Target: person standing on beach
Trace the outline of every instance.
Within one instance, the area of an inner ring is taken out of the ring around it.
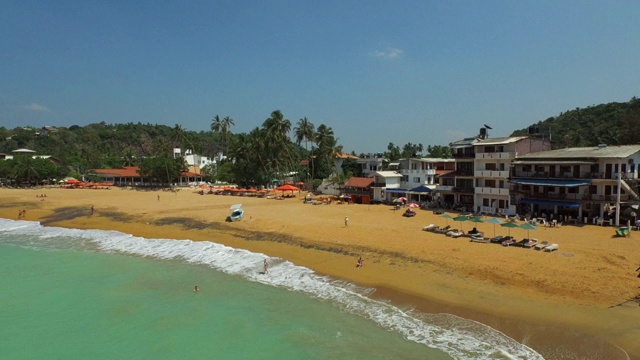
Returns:
[[[92,205],[90,209],[90,214],[93,215],[94,213],[94,205]]]
[[[363,265],[363,261],[362,257],[359,257],[358,262],[357,260],[356,268],[361,268]]]
[[[348,216],[345,216],[344,221],[345,227],[348,227],[348,223],[349,219]]]
[[[157,201],[160,201],[160,195],[157,195]]]
[[[267,260],[266,257],[263,261],[264,274],[267,274],[268,273],[268,269],[269,265]]]

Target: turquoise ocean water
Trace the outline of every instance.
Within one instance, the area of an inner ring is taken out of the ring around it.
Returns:
[[[372,290],[322,276],[282,259],[270,258],[269,274],[261,274],[264,255],[227,247],[215,243],[165,239],[146,239],[112,231],[68,229],[42,226],[36,222],[0,219],[0,340],[0,354],[6,359],[177,359],[273,359],[541,359],[536,352],[489,327],[451,315],[415,313],[369,297]],[[199,293],[193,291],[195,285],[199,286]]]

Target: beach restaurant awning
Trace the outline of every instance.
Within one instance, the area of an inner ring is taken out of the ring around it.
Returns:
[[[428,193],[432,191],[431,189],[423,185],[422,185],[407,191],[410,193]]]
[[[403,194],[407,192],[407,190],[399,189],[386,189],[384,190],[388,193],[398,193]]]
[[[592,181],[591,179],[576,179],[572,180],[560,179],[546,179],[524,178],[517,178],[515,177],[510,180],[511,182],[523,185],[542,186],[572,187],[585,186],[590,185]]]
[[[519,202],[525,204],[533,204],[551,206],[557,206],[573,208],[578,208],[580,207],[580,203],[572,202],[565,202],[548,200],[532,199],[523,199]]]

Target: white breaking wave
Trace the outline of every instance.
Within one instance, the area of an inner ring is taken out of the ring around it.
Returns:
[[[248,280],[303,293],[316,298],[331,301],[347,312],[367,318],[383,327],[400,333],[407,339],[445,352],[455,359],[542,359],[541,355],[525,345],[486,325],[449,314],[418,314],[411,311],[405,311],[391,304],[368,297],[374,290],[316,274],[313,270],[278,258],[270,258],[263,254],[233,248],[207,241],[160,239],[148,239],[114,231],[69,229],[43,226],[36,222],[0,219],[0,242],[9,242],[14,238],[2,237],[2,233],[21,236],[15,245],[37,248],[64,249],[129,254],[160,259],[182,259],[188,263],[205,264],[221,272],[241,276]],[[259,272],[265,257],[269,259],[269,274],[265,276]]]

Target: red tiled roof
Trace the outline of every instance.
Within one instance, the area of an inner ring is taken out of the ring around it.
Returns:
[[[345,186],[350,187],[366,188],[371,186],[374,182],[374,178],[355,177],[351,177],[345,184]]]
[[[98,174],[110,175],[120,177],[141,177],[138,173],[139,167],[135,166],[128,167],[124,167],[120,169],[93,169]],[[180,175],[188,177],[203,177],[203,175],[191,172],[182,172]]]
[[[132,167],[124,167],[120,169],[94,169],[95,173],[97,174],[112,175],[122,177],[141,177],[138,173],[139,167],[135,166],[130,166]]]

